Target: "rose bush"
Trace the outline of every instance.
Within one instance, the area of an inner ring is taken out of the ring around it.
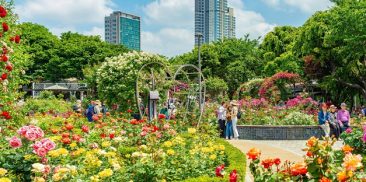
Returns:
[[[87,122],[85,118],[79,114],[41,114],[37,113],[20,128],[11,128],[3,129],[1,134],[6,137],[0,139],[0,168],[7,170],[8,177],[14,181],[20,180],[31,181],[41,180],[50,181],[74,181],[78,180],[95,181],[138,181],[142,179],[149,181],[177,181],[206,175],[215,177],[214,169],[219,165],[224,164],[230,167],[225,145],[218,143],[212,133],[215,129],[208,124],[203,124],[200,130],[190,127],[187,123],[171,121],[166,121],[162,119],[150,123],[143,120],[127,119],[123,115],[99,115],[95,122]],[[231,177],[233,181],[242,177],[232,169]]]
[[[247,153],[249,160],[251,158],[250,169],[256,181],[318,181],[323,182],[328,181],[332,181],[347,182],[345,181],[360,182],[366,180],[366,175],[362,161],[363,159],[361,155],[352,153],[353,148],[347,145],[343,146],[341,150],[334,150],[332,147],[336,140],[325,139],[324,141],[319,141],[317,138],[313,137],[307,141],[305,151],[307,152],[303,162],[293,163],[287,161],[281,164],[280,159],[266,159],[261,161],[260,157],[261,153],[258,149],[252,149]]]

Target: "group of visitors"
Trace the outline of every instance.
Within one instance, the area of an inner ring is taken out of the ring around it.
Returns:
[[[87,108],[85,110],[84,114],[90,123],[91,122],[93,121],[93,117],[94,115],[98,115],[102,113],[104,115],[105,115],[107,111],[107,107],[103,104],[102,103],[100,100],[95,100],[97,101],[91,101]],[[74,112],[79,113],[83,113],[82,103],[81,100],[77,100],[75,105],[73,105],[73,108]]]
[[[241,114],[241,113],[239,109],[239,105],[237,101],[232,101],[229,103],[222,102],[220,106],[217,111],[218,123],[219,123],[220,137],[228,139],[238,139],[239,135],[237,127],[237,122],[239,118],[240,120]]]
[[[320,127],[322,128],[325,134],[325,137],[334,137],[338,139],[341,133],[347,130],[350,126],[350,124],[351,120],[349,111],[347,109],[347,105],[344,103],[341,104],[341,108],[337,111],[337,107],[333,105],[331,105],[328,109],[328,105],[324,102],[321,106],[321,110],[318,114],[318,119]]]

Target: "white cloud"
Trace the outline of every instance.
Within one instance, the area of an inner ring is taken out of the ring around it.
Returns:
[[[112,12],[111,6],[112,8],[114,5],[111,0],[26,0],[20,4],[17,4],[15,8],[16,13],[18,14],[22,22],[28,21],[44,25],[49,28],[52,33],[59,36],[64,32],[70,31],[82,33],[88,35],[100,35],[102,39],[104,36],[104,28],[100,28],[104,26],[104,17]],[[90,27],[90,30],[87,29]]]
[[[104,28],[102,27],[93,27],[91,30],[83,32],[84,35],[93,35],[100,36],[103,41],[104,39]]]
[[[16,12],[19,14],[22,21],[31,21],[35,20],[45,22],[53,21],[54,23],[69,24],[75,25],[81,23],[92,23],[99,24],[103,23],[104,16],[112,12],[111,6],[113,6],[110,0],[25,0],[24,3],[20,4],[16,7]]]
[[[310,14],[315,12],[318,11],[327,9],[333,5],[333,3],[328,0],[262,0],[262,1],[271,6],[277,8],[284,9],[288,7],[293,8],[295,8],[300,10],[303,12],[308,13]]]
[[[146,22],[149,24],[157,24],[178,27],[188,27],[193,28],[194,24],[194,0],[154,0],[153,2],[147,5],[143,8],[146,16]]]
[[[142,48],[144,51],[162,54],[168,56],[173,56],[190,51],[194,45],[194,0],[155,0],[144,7],[144,12],[147,18],[147,26],[158,25],[159,29],[155,31],[142,32]],[[274,26],[266,22],[264,18],[260,14],[253,11],[245,10],[243,0],[228,0],[229,6],[234,8],[234,13],[236,17],[236,27],[237,36],[241,37],[249,33],[251,38],[258,38],[259,36],[263,36],[268,32],[272,30]]]
[[[190,51],[193,47],[194,33],[192,30],[181,28],[164,28],[156,32],[142,32],[142,50],[147,52],[158,53],[167,56],[174,56],[186,52]]]
[[[237,37],[241,37],[249,33],[250,37],[255,39],[259,37],[262,37],[273,29],[275,25],[267,23],[263,16],[260,14],[256,12],[247,10],[244,9],[244,5],[242,0],[229,0],[229,6],[233,7],[234,9],[234,15],[236,18],[236,33]]]

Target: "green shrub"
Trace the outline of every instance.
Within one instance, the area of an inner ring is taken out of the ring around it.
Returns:
[[[230,172],[234,170],[234,169],[237,170],[238,177],[238,181],[243,181],[244,178],[245,180],[246,168],[246,156],[240,150],[236,148],[226,141],[222,139],[217,139],[216,142],[225,146],[225,152],[227,155],[227,162],[225,165],[225,170],[227,174],[226,174],[224,178],[213,177],[207,176],[202,176],[195,178],[190,178],[182,181],[185,182],[225,182],[229,181],[229,176]],[[211,170],[214,172],[215,168]]]
[[[22,113],[25,114],[30,113],[28,112],[32,111],[35,113],[42,113],[46,112],[51,111],[58,113],[62,113],[67,112],[72,110],[72,104],[67,102],[63,100],[55,99],[57,98],[53,98],[51,99],[27,99],[21,110]]]
[[[301,112],[295,111],[294,111],[285,116],[285,117],[281,123],[281,124],[286,125],[309,125],[316,124],[312,116]]]

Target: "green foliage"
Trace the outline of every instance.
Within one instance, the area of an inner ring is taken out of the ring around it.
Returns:
[[[221,182],[227,181],[229,180],[228,176],[233,169],[237,170],[238,177],[238,181],[244,181],[245,177],[246,163],[246,156],[240,150],[236,148],[226,141],[222,139],[216,139],[217,143],[225,146],[225,152],[227,155],[227,163],[224,165],[229,167],[225,167],[225,171],[227,175],[223,178],[214,177],[208,176],[202,176],[195,178],[190,178],[183,181],[184,182],[216,182],[223,181]]]
[[[364,131],[363,132],[361,127],[353,127],[352,132],[348,133],[349,132],[343,132],[340,137],[344,142],[346,144],[352,147],[355,150],[352,152],[359,154],[366,154],[366,145],[365,141],[362,140],[363,136],[366,135],[366,130]]]
[[[43,113],[51,111],[57,113],[63,113],[69,111],[71,111],[71,103],[69,103],[63,100],[57,99],[52,94],[52,97],[48,97],[44,99],[27,99],[24,105],[21,109],[22,114],[26,114],[32,111],[36,113]]]
[[[104,61],[106,57],[115,56],[128,51],[127,49],[121,45],[113,45],[102,41],[99,36],[87,36],[76,33],[68,32],[62,34],[60,38],[54,35],[44,26],[32,23],[24,23],[18,26],[22,31],[22,38],[24,38],[24,46],[25,52],[31,55],[30,59],[33,64],[29,68],[27,75],[33,80],[43,80],[58,81],[65,78],[72,78],[84,79],[84,74],[79,70],[81,70],[88,65],[96,65]]]
[[[222,79],[217,77],[210,77],[205,80],[206,87],[206,91],[210,98],[216,98],[220,95],[224,94],[228,89],[227,83]]]
[[[264,80],[265,79],[257,78],[256,79],[252,79],[247,82],[243,83],[238,89],[236,92],[236,96],[235,94],[236,99],[240,99],[244,97],[250,97],[254,98],[258,96],[258,92],[260,87]]]
[[[221,41],[217,41],[212,43],[203,45],[201,49],[202,65],[202,70],[206,78],[207,77],[216,77],[222,79],[227,83],[228,87],[228,91],[230,96],[232,95],[241,83],[258,76],[261,70],[260,69],[262,63],[259,58],[260,56],[258,48],[258,40],[250,40],[247,35],[246,37],[238,39],[225,39]],[[173,58],[172,62],[176,64],[184,64],[188,63],[192,64],[197,65],[197,61],[198,51],[196,47],[193,51]]]
[[[282,122],[283,125],[311,125],[315,124],[313,116],[297,111],[293,111],[295,112],[291,112],[287,115],[285,117]]]
[[[135,94],[135,88],[137,75],[139,70],[144,64],[156,62],[157,63],[167,64],[168,63],[166,59],[160,56],[142,52],[138,52],[134,51],[129,53],[128,53],[114,57],[107,58],[107,59],[98,70],[96,75],[97,79],[96,79],[99,97],[103,100],[110,104],[119,103],[122,109],[133,108],[132,106],[136,103],[134,102]],[[148,75],[142,75],[143,79],[147,79],[151,75],[147,74]],[[164,92],[160,92],[160,93],[163,98]],[[139,89],[144,91],[147,89],[141,88]],[[126,102],[129,100],[131,101],[132,98],[132,102]],[[162,82],[165,80],[159,80]],[[162,68],[159,66],[160,70]]]

